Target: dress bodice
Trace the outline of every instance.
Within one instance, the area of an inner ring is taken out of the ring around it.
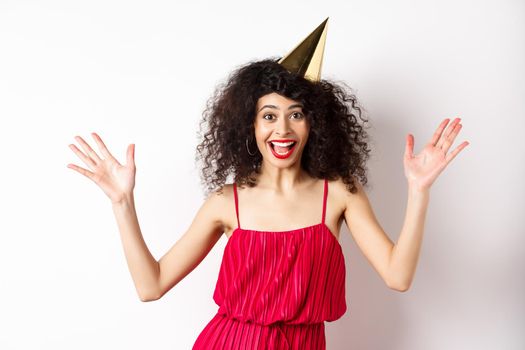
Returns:
[[[218,278],[213,297],[219,308],[218,313],[234,319],[266,325],[279,322],[290,324],[305,324],[336,320],[344,314],[347,308],[345,298],[345,261],[340,243],[324,222],[326,209],[327,182],[325,179],[323,202],[322,223],[289,231],[260,231],[240,228],[240,223],[233,232],[225,247]],[[234,183],[234,190],[237,219],[239,221],[237,190]]]

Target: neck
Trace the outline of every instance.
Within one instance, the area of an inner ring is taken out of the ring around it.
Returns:
[[[277,193],[294,192],[298,187],[303,185],[312,178],[301,168],[299,161],[295,163],[291,166],[286,168],[279,168],[267,163],[263,161],[260,173],[258,177],[258,186],[272,190]]]

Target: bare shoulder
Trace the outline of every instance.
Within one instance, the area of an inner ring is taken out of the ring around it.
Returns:
[[[228,232],[234,227],[235,217],[232,216],[232,212],[234,216],[235,214],[234,201],[233,184],[225,184],[223,187],[210,193],[206,199],[206,203],[210,210],[209,213],[213,216],[215,221],[220,224],[223,229],[223,232]]]
[[[349,205],[350,206],[355,205],[358,197],[363,195],[364,191],[363,187],[358,180],[354,176],[354,182],[357,192],[355,193],[350,192],[347,186],[343,181],[340,176],[338,179],[330,181],[329,182],[330,189],[329,192],[334,201],[336,202],[338,207],[345,211]]]

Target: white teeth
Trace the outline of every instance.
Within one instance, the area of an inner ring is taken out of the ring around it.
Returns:
[[[283,147],[287,147],[295,143],[292,141],[293,142],[288,142],[284,143],[271,141],[271,143],[275,146]]]
[[[290,151],[286,151],[282,153],[277,151],[276,149],[275,151],[276,153],[280,155],[283,155],[288,153]]]

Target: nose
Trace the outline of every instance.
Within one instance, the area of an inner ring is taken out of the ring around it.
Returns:
[[[281,136],[289,134],[290,131],[288,118],[282,117],[283,118],[279,118],[278,122],[276,124],[276,134],[280,135]]]

